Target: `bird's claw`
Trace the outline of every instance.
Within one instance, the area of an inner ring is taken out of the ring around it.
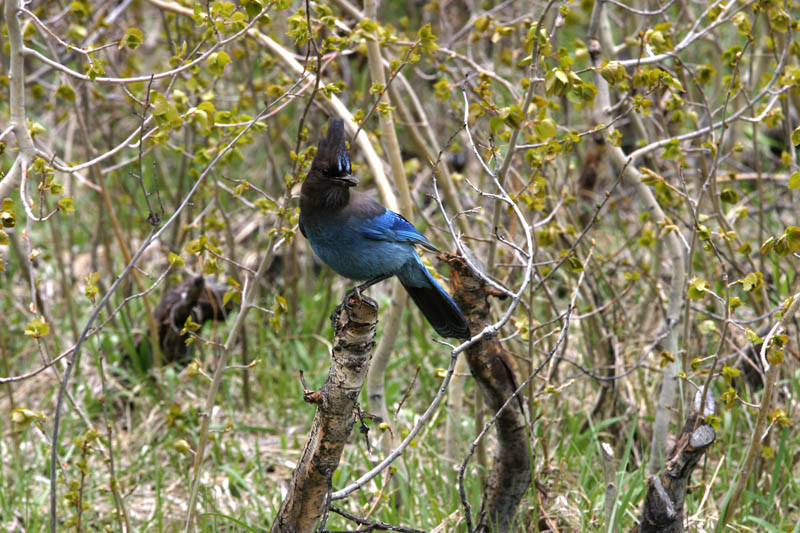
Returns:
[[[333,331],[336,331],[337,318],[342,309],[349,315],[352,311],[351,298],[354,298],[354,303],[363,299],[357,287],[347,292],[342,302],[333,311],[330,316],[331,323]]]
[[[344,302],[345,307],[348,311],[351,310],[350,300],[352,299],[356,302],[363,299],[360,291],[359,287],[355,287],[347,292],[345,297]]]
[[[351,289],[346,295],[345,302],[345,308],[348,312],[352,310],[351,303],[352,298],[354,304],[359,302],[364,303],[370,307],[374,309],[378,309],[377,303],[375,300],[367,296],[361,292],[364,289],[360,286]]]

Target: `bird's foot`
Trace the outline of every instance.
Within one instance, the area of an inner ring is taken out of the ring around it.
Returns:
[[[335,308],[330,317],[333,330],[336,330],[336,326],[337,318],[342,310],[343,309],[349,315],[352,310],[351,299],[353,303],[363,300],[357,286],[356,288],[349,290],[346,294],[342,302]]]
[[[362,287],[360,286],[352,289],[347,292],[343,300],[334,310],[330,315],[331,325],[333,330],[336,331],[338,319],[343,309],[348,317],[352,316],[353,307],[361,303],[365,304],[373,309],[377,311],[378,307],[377,302],[371,298],[361,293]]]
[[[344,299],[344,303],[347,310],[351,310],[351,299],[354,303],[362,299],[361,286],[358,286],[349,290],[346,294]]]
[[[361,293],[364,289],[363,285],[354,288],[347,292],[344,302],[345,309],[349,312],[352,310],[352,305],[362,302],[377,310],[377,303],[371,298]]]

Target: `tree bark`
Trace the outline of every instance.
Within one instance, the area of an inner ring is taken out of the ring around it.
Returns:
[[[512,531],[517,508],[531,481],[531,452],[527,436],[523,397],[520,393],[502,412],[496,420],[497,443],[485,489],[476,532],[493,531],[503,533]],[[470,370],[480,389],[489,413],[496,413],[516,391],[518,384],[509,355],[495,335],[483,338],[468,348],[465,353]],[[450,280],[454,299],[468,319],[472,331],[481,331],[488,323],[490,316],[490,307],[488,297],[494,293],[481,279],[474,274],[464,260],[455,256],[442,256],[450,265]]]
[[[673,450],[664,469],[659,476],[651,476],[648,481],[648,487],[641,520],[640,533],[684,533],[684,518],[683,514],[686,489],[692,473],[708,447],[714,442],[716,434],[713,428],[702,420],[698,425],[698,412],[694,409],[687,419],[684,429]]]
[[[374,301],[351,291],[333,313],[332,318],[335,336],[328,379],[319,391],[306,391],[305,400],[317,404],[317,411],[306,443],[292,477],[288,491],[271,529],[272,533],[310,533],[314,531],[325,509],[331,488],[331,479],[339,463],[344,446],[350,436],[356,417],[357,400],[367,375],[374,342],[378,306]]]
[[[184,280],[179,285],[166,289],[154,312],[158,329],[157,333],[160,349],[166,363],[176,362],[185,367],[192,359],[192,346],[185,343],[190,337],[189,333],[181,333],[187,319],[191,316],[193,322],[203,325],[208,321],[224,321],[232,308],[232,301],[229,301],[227,306],[223,306],[224,286],[208,281],[202,275]],[[142,339],[139,344],[148,343],[150,339]],[[140,354],[143,347],[139,346]]]

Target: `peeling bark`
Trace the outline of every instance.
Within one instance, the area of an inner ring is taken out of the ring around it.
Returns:
[[[646,496],[640,525],[638,531],[642,533],[684,533],[684,504],[687,486],[692,473],[708,447],[714,442],[716,435],[714,429],[702,420],[698,425],[698,412],[694,409],[688,417],[682,433],[675,446],[661,474],[648,478],[648,490]]]
[[[476,532],[490,531],[505,532],[512,531],[516,510],[531,481],[531,455],[527,436],[523,398],[520,394],[500,415],[496,422],[496,432],[498,443],[493,455],[491,468],[486,485]],[[495,335],[483,338],[464,351],[472,375],[479,386],[489,413],[496,413],[518,388],[511,359]],[[496,293],[474,274],[464,260],[454,255],[439,256],[450,264],[450,280],[454,299],[468,319],[472,332],[481,331],[489,322],[490,307],[488,297]]]
[[[289,485],[288,491],[271,529],[272,533],[310,533],[314,531],[325,509],[331,488],[331,479],[339,463],[344,446],[350,435],[356,419],[355,411],[357,400],[367,375],[374,342],[378,306],[374,301],[351,291],[337,308],[332,316],[335,335],[331,365],[327,382],[317,391],[307,391],[305,397],[306,401],[317,404],[317,410],[305,445]]]
[[[189,333],[180,333],[188,317],[192,317],[193,322],[203,325],[208,321],[224,321],[232,306],[230,301],[227,307],[222,305],[225,286],[206,281],[201,275],[186,280],[176,286],[166,290],[154,312],[158,330],[158,338],[161,351],[167,363],[175,362],[185,366],[190,362],[192,355],[192,346],[186,344],[186,340],[190,337]],[[143,338],[140,343],[148,343],[150,338]],[[138,350],[142,353],[143,347],[139,345]]]

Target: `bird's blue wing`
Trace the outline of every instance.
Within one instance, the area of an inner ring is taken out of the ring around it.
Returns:
[[[436,247],[409,222],[401,215],[387,209],[381,215],[372,218],[360,220],[360,228],[363,235],[368,239],[396,242],[407,242],[419,245],[435,251]]]

